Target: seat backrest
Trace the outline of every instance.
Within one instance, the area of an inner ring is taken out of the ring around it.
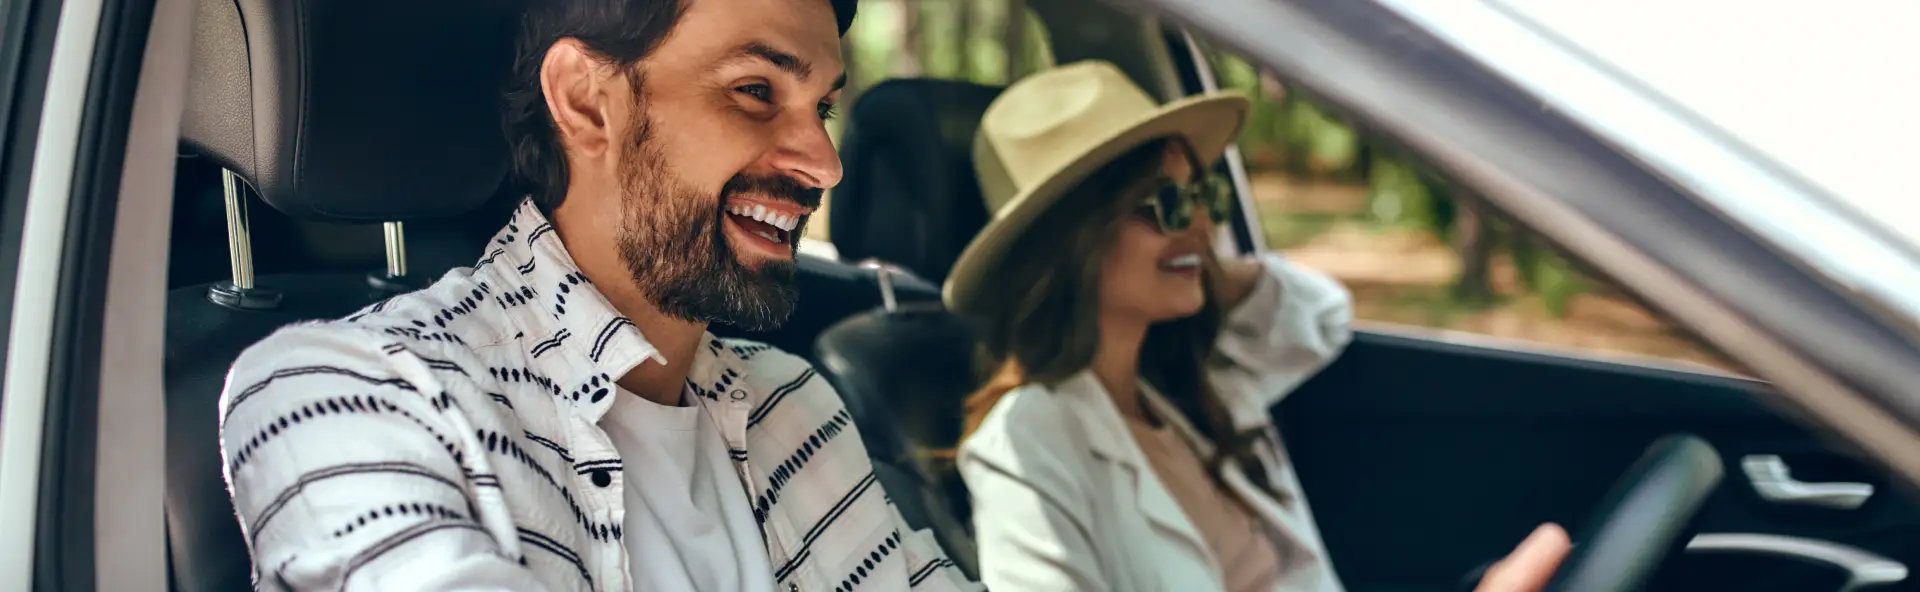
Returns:
[[[840,153],[847,175],[833,191],[830,227],[836,248],[846,260],[877,259],[890,262],[939,284],[969,241],[989,219],[970,159],[973,138],[983,112],[1003,87],[934,79],[896,79],[882,82],[862,93],[849,112]]]
[[[236,174],[273,208],[304,221],[371,222],[447,218],[473,210],[500,191],[509,162],[497,108],[511,62],[517,0],[202,0],[198,3],[194,54],[181,133],[184,150]],[[208,284],[179,288],[169,292],[165,361],[168,431],[166,517],[173,590],[250,590],[250,550],[237,523],[222,476],[216,408],[228,367],[241,351],[286,323],[342,317],[387,295],[373,290],[364,273],[297,273],[260,276],[255,283],[282,296],[277,306],[243,311],[209,301]]]
[[[977,330],[963,319],[946,311],[938,302],[905,305],[894,311],[875,310],[849,318],[823,332],[815,348],[822,371],[848,399],[858,399],[873,407],[872,419],[888,421],[912,446],[933,449],[951,449],[959,440],[962,419],[960,401],[978,385],[974,359]]]
[[[887,464],[914,481],[898,490],[890,483],[887,490],[897,497],[919,494],[913,508],[902,505],[901,512],[911,525],[932,529],[956,562],[972,566],[974,561],[966,489],[953,470],[949,453],[959,442],[963,400],[977,385],[973,362],[977,331],[964,320],[945,311],[936,301],[902,306],[895,310],[875,310],[849,318],[823,332],[815,348],[821,373],[846,399],[863,437],[875,433],[868,445],[876,464]]]

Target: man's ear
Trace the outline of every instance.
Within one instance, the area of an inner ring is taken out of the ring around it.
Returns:
[[[541,88],[562,143],[574,157],[595,158],[607,153],[612,135],[609,128],[611,99],[608,83],[619,78],[608,76],[609,65],[598,59],[577,39],[561,39],[550,47],[544,57],[540,71]]]

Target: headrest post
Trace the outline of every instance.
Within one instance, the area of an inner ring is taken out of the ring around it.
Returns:
[[[894,291],[891,278],[892,273],[899,270],[898,267],[877,259],[868,259],[859,263],[860,267],[874,270],[879,288],[881,292],[884,311],[893,312],[899,308]]]
[[[245,200],[240,181],[237,175],[230,170],[222,169],[222,176],[225,205],[227,235],[230,257],[231,283],[238,290],[250,290],[254,288],[253,267],[251,258],[250,229]]]
[[[223,169],[222,175],[231,271],[231,281],[209,287],[208,298],[217,304],[243,310],[262,310],[276,308],[280,302],[280,294],[276,291],[255,286],[254,268],[251,256],[250,231],[243,182],[234,171]]]
[[[385,245],[387,274],[394,278],[404,277],[408,275],[403,223],[398,221],[389,221],[384,223],[385,237]]]

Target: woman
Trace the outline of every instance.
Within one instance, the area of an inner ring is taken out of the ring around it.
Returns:
[[[1234,94],[1201,95],[1159,107],[1109,63],[1083,62],[1035,75],[1012,86],[988,109],[976,141],[975,159],[994,220],[965,250],[944,288],[948,307],[986,322],[984,349],[993,374],[987,386],[970,398],[958,464],[970,492],[983,580],[993,590],[1335,590],[1340,589],[1267,409],[1338,354],[1349,340],[1350,296],[1334,280],[1270,256],[1216,261],[1211,254],[1213,230],[1232,211],[1225,182],[1209,172],[1244,122],[1249,101]]]
[[[1272,256],[1216,261],[1211,254],[1213,229],[1232,211],[1224,181],[1208,172],[1244,123],[1249,101],[1231,94],[1205,95],[1158,106],[1109,63],[1082,62],[1031,76],[1013,85],[988,108],[976,139],[974,159],[993,220],[962,254],[943,289],[948,308],[986,321],[984,349],[993,378],[969,400],[957,465],[970,493],[983,582],[995,590],[1157,591],[1161,590],[1334,591],[1341,590],[1268,411],[1273,405],[1338,354],[1350,339],[1350,297],[1335,281]],[[1570,547],[1566,533],[1545,524],[1481,580],[1480,591],[1521,592],[1542,588]]]

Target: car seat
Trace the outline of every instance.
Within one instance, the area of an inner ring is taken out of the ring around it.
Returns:
[[[182,122],[183,151],[217,164],[226,180],[223,196],[244,221],[245,189],[252,188],[264,203],[289,216],[309,221],[378,223],[443,218],[471,211],[501,191],[509,155],[499,126],[498,100],[511,60],[516,0],[201,0],[198,6],[187,106]],[[169,290],[165,360],[167,412],[166,520],[172,590],[251,590],[250,550],[236,520],[221,473],[217,404],[228,367],[242,350],[287,323],[340,317],[401,290],[409,283],[404,257],[391,248],[389,273],[309,272],[251,276],[249,228],[243,222],[228,227],[236,280]]]
[[[841,154],[849,175],[835,191],[831,222],[837,247],[849,258],[870,258],[891,263],[928,278],[942,278],[988,218],[971,162],[972,139],[983,113],[1002,88],[961,82],[924,79],[899,79],[882,82],[864,93],[850,111]],[[973,369],[974,331],[965,321],[947,312],[936,300],[901,303],[852,316],[823,331],[815,345],[820,372],[843,394],[878,467],[885,467],[899,483],[886,484],[903,513],[921,511],[920,524],[933,529],[957,564],[970,574],[978,573],[965,501],[965,492],[946,455],[958,442],[961,400],[977,386]]]

